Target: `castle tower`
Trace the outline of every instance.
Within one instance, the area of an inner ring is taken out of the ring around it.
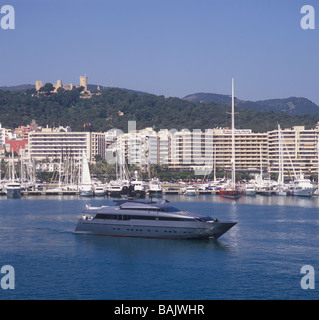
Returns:
[[[85,91],[87,91],[87,77],[85,76],[80,76],[80,86],[83,86]]]
[[[43,86],[42,81],[36,81],[36,90],[39,91],[42,86]]]
[[[62,82],[62,80],[57,80],[56,89],[63,87]]]

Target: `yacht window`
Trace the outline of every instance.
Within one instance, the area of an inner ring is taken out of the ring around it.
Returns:
[[[146,215],[126,215],[106,214],[97,214],[94,219],[113,220],[151,220],[170,221],[189,221],[193,219],[182,218],[176,217],[162,217]]]
[[[146,211],[159,211],[159,208],[145,208],[135,207],[137,208],[131,207],[126,207],[128,208],[120,206],[120,209],[123,210],[131,210]]]
[[[156,210],[160,210],[162,212],[180,212],[180,209],[174,208],[176,207],[168,206],[158,206],[158,209]]]
[[[204,217],[195,217],[196,220],[202,222],[212,221],[215,219],[210,218],[212,217],[206,216],[202,216]]]

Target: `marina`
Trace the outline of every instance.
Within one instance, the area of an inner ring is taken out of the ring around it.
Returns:
[[[221,195],[221,188],[226,188],[229,183],[228,179],[220,179],[203,184],[200,182],[187,183],[183,182],[178,183],[160,182],[157,187],[160,192],[150,192],[147,181],[140,181],[135,184],[135,181],[115,185],[111,183],[92,185],[90,195],[81,194],[79,186],[67,187],[69,186],[62,187],[57,184],[45,184],[36,190],[32,189],[20,189],[21,196],[29,197],[36,196],[65,196],[76,195],[80,196],[120,198],[124,195],[128,195],[129,191],[129,186],[132,185],[131,190],[138,193],[138,197],[143,198],[146,196],[160,197],[164,196],[179,195],[197,196],[204,195]],[[256,179],[237,183],[236,187],[240,192],[240,197],[254,196],[258,195],[269,196],[288,196],[315,197],[319,195],[317,185],[309,180],[302,178],[280,186],[276,181]],[[0,197],[8,195],[4,187],[0,192]],[[303,185],[308,189],[301,191]]]

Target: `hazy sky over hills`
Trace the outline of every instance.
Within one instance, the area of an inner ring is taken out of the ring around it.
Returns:
[[[299,96],[306,97],[319,105],[318,75],[319,55],[319,26],[314,30],[303,30],[300,25],[302,5],[313,5],[319,15],[319,2],[312,0],[149,0],[27,0],[8,0],[0,5],[9,4],[14,6],[16,14],[16,30],[0,30],[0,56],[1,60],[0,87],[28,83],[34,84],[36,80],[55,83],[59,78],[65,83],[79,84],[79,76],[87,74],[90,83],[140,90],[160,95],[182,97],[195,92],[207,92],[231,94],[231,77],[235,78],[235,95],[242,99],[253,100]]]

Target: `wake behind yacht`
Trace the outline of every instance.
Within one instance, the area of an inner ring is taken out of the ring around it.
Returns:
[[[75,234],[103,235],[106,236],[130,237],[160,238],[165,239],[202,239],[213,238],[217,239],[236,224],[236,222],[226,222],[215,219],[205,215],[183,211],[169,205],[165,201],[156,202],[145,200],[115,200],[116,205],[108,206],[94,207],[86,206],[82,216],[78,221],[75,228]]]

